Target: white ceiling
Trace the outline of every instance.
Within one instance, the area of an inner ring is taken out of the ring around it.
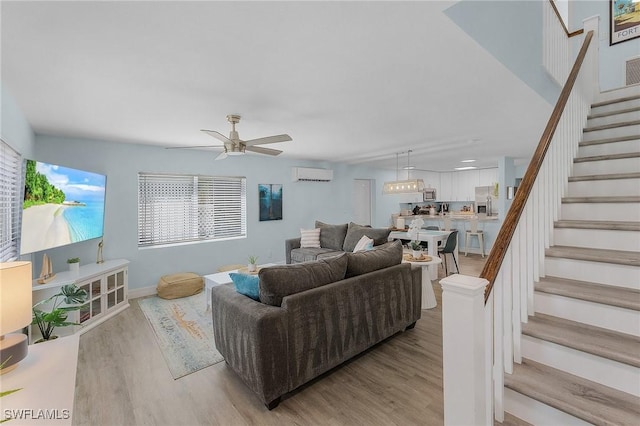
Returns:
[[[496,60],[442,13],[455,2],[150,2],[2,2],[2,83],[16,100],[36,133],[81,137],[165,146],[218,144],[216,140],[198,130],[209,128],[228,135],[227,113],[239,113],[243,117],[237,128],[243,140],[288,132],[294,141],[270,145],[292,158],[358,163],[396,169],[396,153],[412,149],[411,162],[420,169],[443,171],[461,165],[458,161],[473,157],[479,167],[495,167],[500,156],[529,158],[552,107]],[[401,157],[401,165],[406,165],[406,154]]]

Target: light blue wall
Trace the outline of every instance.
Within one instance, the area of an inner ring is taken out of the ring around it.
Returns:
[[[0,135],[3,140],[15,150],[26,158],[30,157],[33,153],[35,137],[30,125],[26,118],[13,97],[6,88],[0,83],[0,98],[1,103],[0,124]]]
[[[541,0],[529,1],[483,1],[465,0],[457,3],[444,11],[446,15],[479,44],[548,102],[554,104],[560,92],[560,88],[556,82],[552,80],[542,66],[542,4]]]
[[[631,58],[640,56],[640,38],[618,43],[612,46],[609,45],[609,1],[599,0],[601,1],[573,1],[570,3],[571,29],[576,29],[584,27],[582,21],[597,14],[600,18],[599,25],[600,75],[600,82],[601,90],[605,91],[625,86],[625,61]],[[581,45],[581,38],[575,42],[575,49],[579,48],[578,41]]]
[[[154,286],[162,275],[182,271],[191,271],[200,274],[213,273],[220,265],[244,263],[248,255],[258,255],[259,262],[284,261],[284,240],[299,235],[299,229],[313,227],[315,218],[330,223],[345,223],[352,219],[353,179],[373,179],[377,188],[381,188],[384,174],[364,168],[334,163],[317,163],[259,156],[230,157],[223,161],[214,161],[215,153],[192,150],[167,150],[152,146],[37,135],[34,159],[107,175],[106,208],[104,235],[104,259],[125,258],[131,261],[129,269],[129,285],[131,289]],[[137,173],[150,172],[245,176],[247,180],[248,197],[248,239],[193,244],[163,248],[139,250],[137,246]],[[283,220],[264,222],[258,220],[258,198],[257,187],[259,183],[283,183]],[[55,271],[66,269],[66,258],[80,256],[81,264],[95,262],[98,239],[46,251],[53,261]],[[295,166],[330,168],[334,170],[334,180],[328,183],[314,182],[292,182],[291,168]],[[375,189],[373,201],[374,208],[372,225],[388,227],[391,212],[398,209],[397,203],[392,206],[380,199],[380,189]],[[41,262],[41,253],[33,256],[36,263]]]

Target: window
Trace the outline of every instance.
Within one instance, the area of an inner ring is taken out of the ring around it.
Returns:
[[[246,237],[246,177],[219,177],[192,175],[175,175],[139,173],[138,182],[139,191],[138,210],[138,247],[144,247],[210,240],[220,240]]]
[[[22,165],[21,156],[3,141],[0,140],[0,261],[3,262],[16,260],[19,254],[18,247],[18,242],[20,226],[20,216],[22,188]]]

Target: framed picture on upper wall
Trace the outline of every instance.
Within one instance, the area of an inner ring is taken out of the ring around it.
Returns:
[[[640,0],[610,0],[610,45],[612,45],[640,37]]]
[[[282,201],[283,191],[282,184],[258,184],[259,200],[259,221],[282,220]]]

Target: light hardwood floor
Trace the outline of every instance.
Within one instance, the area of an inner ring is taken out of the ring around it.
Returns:
[[[398,334],[288,395],[275,410],[269,411],[223,362],[176,380],[172,378],[155,340],[153,333],[136,300],[131,300],[131,308],[81,336],[80,343],[73,424],[78,425],[365,425],[443,425],[441,305],[441,290],[438,282],[433,282],[438,304],[436,308],[422,311],[422,317],[413,330]],[[477,276],[486,260],[477,255],[461,256],[461,273]],[[516,419],[510,419],[505,424],[519,424]],[[440,278],[445,275],[440,267]]]

